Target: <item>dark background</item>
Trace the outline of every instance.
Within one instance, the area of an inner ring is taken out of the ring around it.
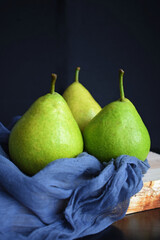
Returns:
[[[160,108],[159,104],[160,80],[159,74],[160,68],[160,10],[158,1],[128,0],[48,0],[16,1],[0,0],[0,11],[0,121],[7,126],[14,115],[22,115],[38,97],[47,93],[50,88],[51,73],[55,72],[58,76],[56,87],[56,91],[62,93],[67,86],[74,81],[75,67],[81,66],[80,79],[81,83],[89,90],[97,101],[102,107],[110,102],[119,99],[119,91],[118,72],[119,68],[123,68],[125,72],[124,78],[125,94],[133,103],[139,112],[150,133],[152,144],[152,150],[160,151],[160,133],[159,126]]]

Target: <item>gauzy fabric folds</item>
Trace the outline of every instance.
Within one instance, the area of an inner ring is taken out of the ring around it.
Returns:
[[[52,162],[32,177],[26,175],[10,160],[8,152],[8,141],[10,130],[5,127],[0,123],[0,239],[7,240],[41,240],[76,239],[88,235],[97,233],[103,230],[116,221],[124,217],[129,205],[130,198],[142,188],[143,184],[142,179],[143,175],[148,170],[149,166],[147,159],[143,162],[136,158],[125,155],[120,156],[116,159],[112,159],[109,163],[101,163],[99,160],[85,152],[74,158],[70,158],[58,159]],[[14,118],[14,123],[9,126],[12,127],[18,118]]]

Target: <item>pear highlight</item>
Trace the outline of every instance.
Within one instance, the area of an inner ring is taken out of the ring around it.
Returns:
[[[120,99],[109,104],[104,107],[101,112],[96,115],[86,127],[83,132],[84,142],[85,146],[85,150],[89,153],[93,155],[102,161],[108,161],[121,155],[127,155],[134,156],[143,161],[145,160],[150,150],[151,143],[150,138],[148,131],[136,109],[132,103],[124,96],[123,79],[124,71],[120,69],[119,73]]]
[[[68,158],[75,157],[83,151],[83,140],[81,132],[66,102],[62,96],[55,91],[56,74],[52,74],[51,92],[37,99],[25,113],[15,125],[12,130],[9,139],[9,153],[14,163],[25,173],[31,175],[35,174],[43,168],[49,163],[57,159],[62,158]]]
[[[79,81],[79,75],[80,67],[77,67],[75,75],[75,82],[74,82],[64,91],[63,96],[71,110],[72,113],[79,126],[79,127],[82,132],[84,128],[91,120],[93,118],[100,112],[102,108],[100,106],[95,100],[89,92]]]

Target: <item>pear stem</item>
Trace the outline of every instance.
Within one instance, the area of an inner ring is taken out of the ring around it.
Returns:
[[[121,69],[119,71],[119,80],[120,94],[120,99],[122,102],[125,97],[124,93],[123,80],[124,71]]]
[[[50,92],[52,95],[55,91],[55,85],[57,77],[57,75],[53,73],[51,75],[52,79],[51,80],[51,88]]]
[[[75,77],[75,82],[79,82],[79,75],[80,67],[78,67],[76,68]]]

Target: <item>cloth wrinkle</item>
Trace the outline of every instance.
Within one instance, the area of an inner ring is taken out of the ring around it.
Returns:
[[[134,157],[122,155],[115,159],[111,159],[109,163],[101,162],[93,156],[85,152],[81,153],[75,158],[68,158],[58,159],[50,163],[43,169],[33,176],[28,176],[21,171],[12,161],[9,157],[8,152],[8,142],[10,131],[20,116],[16,116],[7,129],[1,122],[0,125],[0,239],[7,240],[13,239],[18,240],[70,240],[79,238],[100,232],[109,226],[114,222],[124,217],[128,208],[131,197],[135,194],[140,191],[143,185],[142,177],[150,167],[146,158],[144,162]]]

